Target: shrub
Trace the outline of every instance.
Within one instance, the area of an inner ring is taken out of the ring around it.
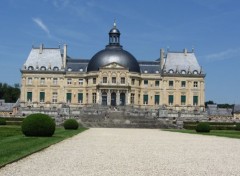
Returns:
[[[6,125],[6,120],[2,118],[0,118],[0,125]]]
[[[40,113],[38,114],[32,114],[28,116],[23,120],[22,125],[22,131],[25,136],[30,136],[49,137],[53,135],[55,131],[55,125],[56,127],[54,120],[49,116],[44,114],[40,114]]]
[[[64,128],[67,130],[72,130],[70,129],[74,130],[78,129],[79,125],[79,123],[74,119],[67,119],[64,123]]]
[[[235,130],[240,131],[240,123],[239,123],[237,124],[236,125]]]
[[[197,131],[195,132],[210,132],[210,127],[209,123],[205,122],[201,122],[199,123],[198,123],[195,130]]]

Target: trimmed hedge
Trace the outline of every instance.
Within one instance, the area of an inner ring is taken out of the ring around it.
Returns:
[[[210,132],[211,129],[209,123],[205,122],[201,122],[199,123],[198,123],[195,130],[197,131],[195,132]]]
[[[65,124],[63,124],[65,129],[68,130],[74,130],[78,129],[79,125],[79,123],[74,119],[68,119],[63,123]]]
[[[236,128],[236,123],[234,122],[208,122],[211,128],[211,130],[235,130]],[[196,122],[184,122],[183,127],[184,129],[195,130],[196,127],[198,123]]]
[[[49,137],[53,135],[55,131],[55,127],[56,125],[54,121],[50,116],[43,114],[37,113],[39,114],[32,114],[28,116],[23,120],[22,125],[22,131],[25,136],[46,137]]]
[[[235,130],[240,131],[240,124],[238,124],[240,123],[236,124]]]
[[[2,118],[0,118],[0,125],[6,125],[6,120]]]

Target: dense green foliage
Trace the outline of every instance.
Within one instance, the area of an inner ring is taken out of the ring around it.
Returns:
[[[64,128],[68,130],[74,130],[78,129],[79,125],[79,123],[74,119],[67,119],[64,123]]]
[[[44,114],[40,114],[41,113],[37,114],[32,114],[28,116],[23,120],[22,125],[22,131],[24,135],[29,136],[42,136],[49,137],[53,135],[55,130],[55,125],[56,127],[54,120],[49,116]]]
[[[6,120],[2,118],[0,118],[0,125],[6,125]]]
[[[77,130],[65,130],[62,128],[56,128],[56,130],[54,134],[51,138],[41,137],[26,137],[22,134],[20,126],[10,126],[6,125],[8,126],[0,126],[0,167],[4,166],[4,165],[19,159],[41,150],[53,144],[54,144],[79,133],[85,130],[87,129],[85,128],[80,128]]]
[[[208,122],[211,128],[211,130],[235,130],[235,126],[237,124],[234,122]],[[198,122],[184,122],[184,124],[183,128],[186,129],[195,130],[197,123]]]
[[[235,130],[240,131],[240,123],[239,123],[237,124],[236,125]]]
[[[20,95],[20,91],[19,84],[15,84],[14,87],[11,86],[5,83],[0,83],[0,99],[4,99],[6,101],[4,102],[11,103],[15,103],[18,99]]]
[[[205,122],[201,122],[199,123],[198,123],[195,130],[197,131],[195,132],[210,132],[211,129],[209,123]]]

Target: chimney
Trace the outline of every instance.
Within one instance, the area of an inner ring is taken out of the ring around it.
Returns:
[[[67,55],[67,44],[64,44],[63,53],[63,67],[65,68],[66,67]]]
[[[164,61],[164,49],[162,47],[160,50],[160,69],[162,70],[163,69]]]
[[[44,46],[43,44],[40,44],[39,50],[39,54],[42,54]]]

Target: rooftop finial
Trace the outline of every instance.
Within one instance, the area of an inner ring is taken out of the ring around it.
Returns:
[[[116,19],[114,19],[114,27],[116,27]]]

